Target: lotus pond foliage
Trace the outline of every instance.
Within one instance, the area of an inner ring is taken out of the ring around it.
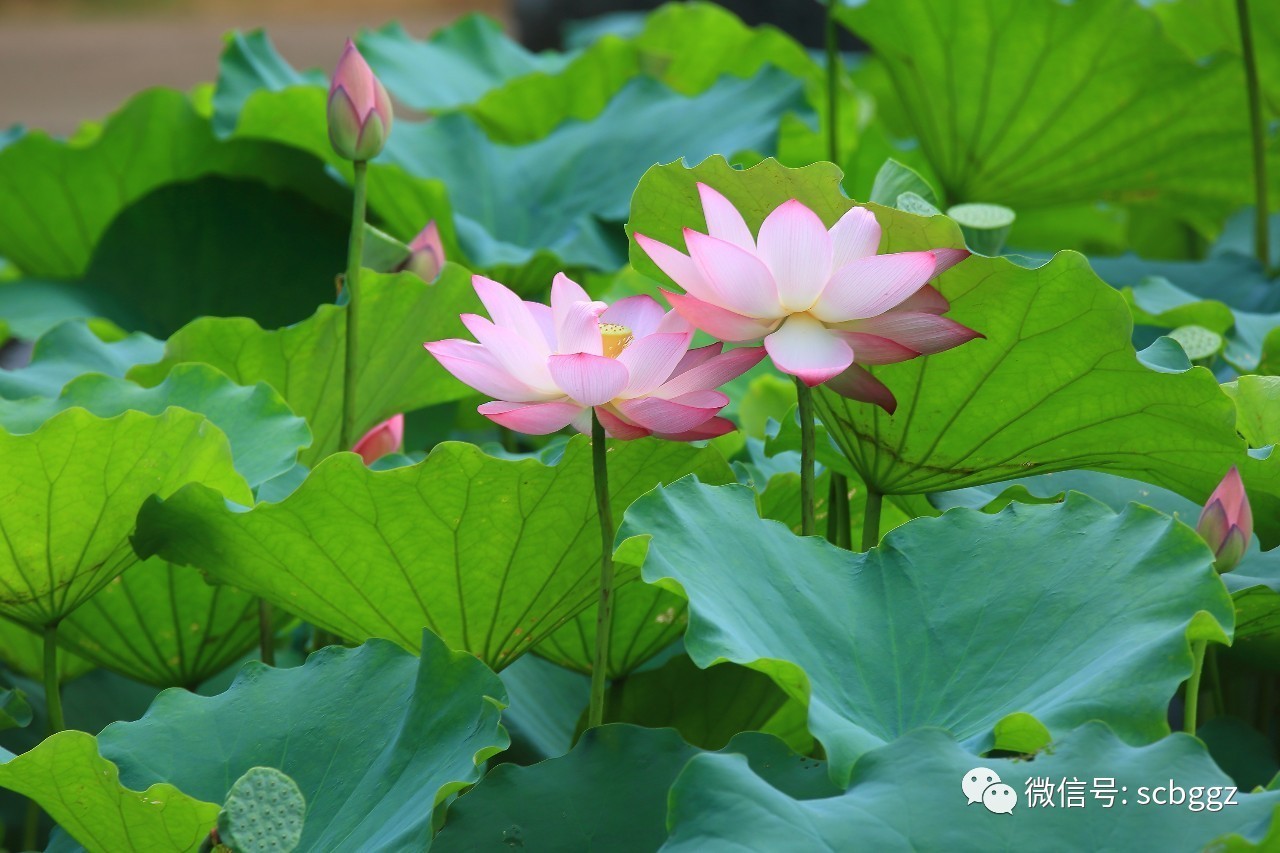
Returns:
[[[18,127],[0,141],[0,848],[60,851],[909,850],[1280,849],[1280,380],[1280,106],[1278,18],[1263,0],[828,0],[823,44],[811,47],[706,2],[676,3],[581,30],[569,50],[531,54],[485,17],[469,16],[421,39],[394,24],[353,34],[327,70],[294,69],[263,32],[228,34],[215,80],[187,92],[148,89],[65,139]]]

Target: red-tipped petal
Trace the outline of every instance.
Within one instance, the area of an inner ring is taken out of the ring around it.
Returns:
[[[933,285],[925,285],[897,306],[895,311],[927,313],[938,315],[946,313],[950,308],[950,303]]]
[[[819,385],[840,374],[853,363],[854,353],[850,346],[835,333],[807,314],[796,314],[788,318],[779,329],[765,338],[764,345],[775,366],[784,373],[797,376],[809,386]]]
[[[859,334],[872,335],[889,340],[918,354],[932,354],[956,347],[983,336],[979,333],[952,320],[931,313],[899,311],[895,309],[878,316],[840,325],[841,329]],[[892,363],[867,361],[862,356],[862,351],[855,342],[851,340],[857,354],[857,360],[862,363]]]
[[[715,291],[691,257],[665,244],[652,239],[637,232],[634,236],[638,246],[650,257],[658,267],[680,287],[690,295],[704,301],[712,301],[716,299]]]
[[[353,451],[360,455],[367,465],[386,455],[399,451],[403,445],[404,422],[404,414],[397,414],[370,429],[353,447]]]
[[[936,260],[936,264],[934,275],[937,276],[950,269],[956,265],[970,257],[971,253],[964,249],[942,248],[932,250]]]
[[[718,349],[708,357],[683,369],[683,362],[677,369],[672,379],[657,389],[656,394],[663,397],[674,398],[696,391],[716,388],[748,371],[762,360],[766,355],[764,347],[741,347],[721,353]],[[711,350],[713,347],[705,347],[701,350]]]
[[[781,304],[787,311],[806,311],[812,306],[825,287],[832,272],[832,240],[822,220],[800,201],[792,199],[782,204],[766,218],[760,229],[757,254],[772,273]]]
[[[881,228],[873,213],[864,208],[856,207],[846,213],[830,230],[833,249],[832,269],[838,269],[856,260],[877,254],[881,236]]]
[[[645,437],[651,434],[651,431],[628,421],[606,407],[595,407],[595,412],[606,432],[610,437],[621,440],[633,440]]]
[[[445,369],[457,379],[487,396],[507,401],[530,402],[547,398],[548,394],[542,393],[512,375],[480,344],[458,339],[450,339],[424,343],[425,349],[434,356]]]
[[[756,245],[751,233],[742,216],[733,204],[719,192],[707,185],[699,182],[697,186],[707,225],[707,233],[714,237],[731,243],[750,252],[755,252]]]
[[[736,427],[731,420],[721,417],[713,417],[695,429],[681,433],[670,434],[666,433],[658,435],[661,439],[672,441],[695,441],[711,439],[734,431]]]
[[[617,360],[600,355],[579,352],[572,354],[552,355],[548,362],[550,372],[557,385],[574,401],[588,407],[599,406],[612,400],[620,394],[630,380],[627,368]]]
[[[774,277],[769,268],[755,255],[732,244],[686,228],[685,237],[691,256],[714,293],[714,303],[729,310],[749,317],[775,319],[784,315]]]
[[[628,370],[630,379],[622,394],[629,397],[645,395],[651,392],[668,379],[687,352],[691,335],[683,333],[651,334],[635,340],[616,357]]]
[[[764,321],[744,316],[693,297],[662,291],[664,295],[678,313],[697,328],[723,341],[740,342],[758,340],[773,329],[776,321]]]
[[[855,364],[840,375],[827,382],[826,387],[847,398],[879,406],[892,415],[896,409],[896,399],[889,389],[864,368]]]
[[[569,425],[585,407],[573,403],[560,401],[530,404],[496,401],[480,405],[477,410],[480,414],[500,425],[519,432],[532,435],[541,435],[555,432]]]
[[[609,306],[599,317],[601,322],[619,325],[629,328],[636,339],[655,333],[667,312],[654,298],[648,295],[638,295],[621,299]]]
[[[935,261],[932,252],[909,252],[874,256],[850,263],[836,271],[811,312],[816,317],[825,322],[835,323],[876,316],[897,306],[921,288],[934,275]]]
[[[716,415],[729,400],[722,393],[711,397],[704,395],[685,402],[649,397],[623,401],[618,404],[618,408],[629,420],[656,433],[680,433],[695,429]]]

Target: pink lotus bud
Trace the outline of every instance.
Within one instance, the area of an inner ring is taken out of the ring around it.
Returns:
[[[1231,571],[1239,562],[1249,546],[1253,529],[1252,511],[1237,467],[1233,466],[1211,495],[1199,519],[1197,530],[1215,553],[1214,567],[1221,573]]]
[[[433,219],[409,244],[411,255],[399,266],[398,271],[410,270],[426,281],[431,282],[438,276],[446,260],[444,249],[437,225]]]
[[[341,156],[352,161],[366,161],[373,158],[381,151],[390,132],[393,118],[391,101],[384,87],[374,74],[352,41],[348,39],[333,76],[327,106],[329,136],[334,150]]]
[[[403,443],[404,425],[404,414],[397,414],[369,430],[354,446],[353,451],[362,457],[366,465],[370,464],[386,455],[400,451]]]

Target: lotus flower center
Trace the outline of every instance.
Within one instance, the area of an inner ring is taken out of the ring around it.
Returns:
[[[599,328],[602,340],[602,351],[604,356],[611,358],[617,358],[621,353],[633,340],[633,333],[628,327],[612,323],[600,323]]]

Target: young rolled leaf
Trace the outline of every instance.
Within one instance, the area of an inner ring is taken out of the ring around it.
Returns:
[[[726,660],[761,670],[809,708],[809,730],[825,746],[835,779],[844,781],[857,757],[918,727],[943,727],[973,749],[1007,748],[992,732],[1009,714],[1029,713],[1056,735],[1091,719],[1102,719],[1130,742],[1149,742],[1168,734],[1167,702],[1191,670],[1190,639],[1226,641],[1235,619],[1229,596],[1211,566],[1213,556],[1191,528],[1147,508],[1131,504],[1122,514],[1075,492],[1061,505],[1027,507],[1016,503],[996,515],[961,509],[909,522],[889,534],[880,547],[862,555],[840,550],[819,539],[796,537],[781,524],[757,517],[753,492],[741,486],[710,487],[689,479],[651,492],[628,509],[621,536],[651,535],[643,577],[684,590],[691,612],[684,648],[700,667]]]
[[[470,654],[451,652],[432,634],[423,632],[421,660],[386,641],[375,640],[353,649],[330,647],[313,654],[301,668],[275,669],[249,662],[227,692],[207,698],[176,689],[162,693],[142,720],[109,726],[98,739],[103,755],[118,764],[125,784],[144,785],[162,779],[209,801],[224,802],[233,782],[252,767],[273,767],[290,776],[306,799],[307,815],[298,849],[337,851],[423,850],[430,844],[432,809],[449,795],[479,779],[483,762],[509,742],[498,720],[506,695],[498,678]]]
[[[7,461],[0,474],[0,521],[8,546],[0,555],[0,613],[34,626],[47,625],[64,617],[139,559],[128,540],[143,501],[150,495],[170,495],[184,483],[199,482],[229,499],[249,502],[249,489],[234,467],[226,436],[201,415],[173,407],[156,416],[130,411],[108,420],[75,407],[50,418],[35,433],[16,435],[0,432],[0,456]]]
[[[278,504],[260,504],[247,512],[232,508],[213,489],[197,486],[169,499],[150,502],[140,516],[135,545],[140,552],[199,567],[215,580],[255,594],[346,639],[387,638],[415,651],[424,625],[455,648],[466,649],[496,669],[507,665],[597,599],[599,546],[588,439],[575,436],[554,467],[532,459],[513,461],[489,457],[470,444],[442,443],[419,465],[373,472],[355,455],[341,454],[322,461],[294,493]],[[728,482],[733,476],[716,449],[645,439],[618,444],[608,451],[614,513],[618,514],[651,487],[693,473],[713,481]],[[621,581],[634,579],[641,549],[624,542],[619,552]]]

